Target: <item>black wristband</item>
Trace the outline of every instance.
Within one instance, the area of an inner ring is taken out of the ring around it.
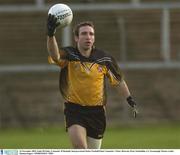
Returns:
[[[132,96],[128,96],[130,97],[126,97],[128,98],[126,99],[128,103],[131,107],[135,107],[136,105],[135,101],[133,100]]]
[[[48,31],[47,34],[49,37],[53,37],[55,34],[55,32],[53,31]]]

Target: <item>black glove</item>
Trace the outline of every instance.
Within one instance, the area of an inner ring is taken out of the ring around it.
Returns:
[[[48,16],[47,23],[47,35],[50,37],[54,36],[56,29],[57,26],[61,24],[59,23],[57,23],[57,18],[53,15],[49,14]]]
[[[131,106],[133,110],[132,109],[133,113],[134,118],[136,118],[138,113],[138,111],[136,107],[136,103],[130,95],[128,98],[127,96],[127,101],[130,106]]]

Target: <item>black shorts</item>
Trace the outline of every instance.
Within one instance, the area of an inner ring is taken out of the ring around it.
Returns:
[[[87,134],[87,136],[97,139],[99,139],[103,138],[103,135],[105,131],[106,126],[106,122],[105,111],[103,106],[83,106],[76,104],[71,103],[67,102],[69,103],[65,103],[65,107],[64,112],[66,124],[66,129],[67,129],[72,125],[77,124],[86,128]]]

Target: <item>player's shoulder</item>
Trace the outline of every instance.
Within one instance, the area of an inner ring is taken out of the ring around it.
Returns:
[[[109,52],[99,48],[94,48],[94,55],[98,58],[108,57],[111,58],[111,54],[110,56]]]
[[[108,67],[111,66],[115,66],[113,65],[117,66],[116,63],[117,65],[117,60],[107,51],[97,48],[96,49],[95,47],[94,52],[95,50],[94,55],[97,63],[104,64]]]
[[[59,50],[63,50],[65,52],[66,58],[67,59],[71,60],[75,60],[78,59],[79,61],[79,58],[77,48],[76,48],[72,46],[66,46],[68,47],[63,47]]]
[[[105,60],[107,62],[111,62],[115,60],[111,54],[107,51],[102,49],[96,48],[94,50],[94,58],[95,56],[96,60],[98,59]]]
[[[76,52],[76,48],[75,48],[72,46],[65,46],[67,47],[63,47],[60,49],[68,53],[71,52],[71,53],[74,52],[72,53]]]

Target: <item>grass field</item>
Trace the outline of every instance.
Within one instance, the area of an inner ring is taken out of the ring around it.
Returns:
[[[175,149],[180,148],[180,125],[164,125],[154,126],[156,125],[151,126],[127,127],[116,127],[112,128],[108,127],[104,138],[102,148],[107,149],[130,149],[128,148],[137,149]],[[0,149],[11,148],[16,148],[23,149],[21,148],[32,149],[50,148],[54,149],[57,148],[62,149],[71,148],[71,146],[67,135],[65,132],[64,127],[54,127],[50,128],[43,128],[25,129],[27,130],[19,129],[8,129],[0,130]]]

